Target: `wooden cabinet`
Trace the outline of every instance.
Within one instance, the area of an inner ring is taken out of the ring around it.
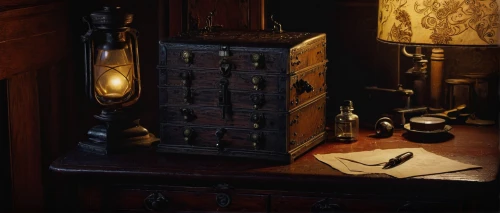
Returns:
[[[370,137],[372,130],[360,130],[360,140],[352,144],[337,143],[329,140],[304,155],[291,164],[283,164],[270,161],[254,160],[217,156],[208,156],[173,154],[163,155],[151,150],[140,150],[128,154],[109,156],[99,156],[73,151],[62,157],[51,165],[51,169],[65,187],[69,189],[65,203],[73,203],[66,210],[109,211],[120,210],[180,212],[368,212],[493,212],[498,211],[498,170],[499,166],[498,135],[498,127],[474,127],[457,125],[450,131],[456,137],[441,143],[423,144],[407,141],[399,130],[390,138],[380,139]],[[463,162],[482,166],[482,169],[456,172],[401,179],[380,174],[360,175],[346,175],[315,159],[314,154],[371,150],[377,148],[401,148],[404,147],[413,148],[420,147],[440,155]]]
[[[243,1],[225,0],[205,0],[201,1],[197,0],[170,0],[168,3],[168,34],[165,35],[174,36],[185,31],[202,28],[206,26],[206,19],[211,12],[215,12],[213,22],[214,25],[222,26],[224,29],[239,30],[259,30],[264,29],[265,21],[270,17],[264,17],[265,0],[247,0]]]

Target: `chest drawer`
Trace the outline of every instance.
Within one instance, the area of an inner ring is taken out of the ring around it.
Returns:
[[[163,47],[166,48],[165,61],[165,68],[179,68],[202,69],[219,69],[221,65],[221,57],[220,52],[222,47],[228,47],[228,50],[229,56],[225,62],[231,65],[231,71],[249,71],[256,70],[265,71],[269,73],[286,73],[285,65],[287,61],[286,56],[283,49],[277,48],[252,48],[236,46],[231,46],[229,47],[222,43],[218,45],[195,45],[179,44],[173,45],[167,44]]]
[[[189,87],[195,89],[201,88],[208,89],[220,89],[220,83],[221,75],[219,70],[207,69],[202,70],[186,69],[160,69],[159,78],[159,87]],[[257,90],[265,92],[276,93],[283,93],[287,87],[286,75],[270,74],[262,71],[258,72],[247,72],[233,71],[229,79],[229,87],[249,91]]]
[[[161,105],[180,106],[193,105],[211,107],[216,107],[224,105],[230,106],[233,109],[252,109],[276,111],[285,111],[286,107],[286,98],[285,94],[273,93],[267,93],[259,91],[229,90],[226,90],[226,98],[222,98],[224,89],[200,89],[185,87],[169,87],[167,88],[160,88],[160,92],[161,94],[159,100]]]
[[[267,130],[283,131],[286,127],[285,120],[288,115],[283,112],[264,111],[258,110],[259,111],[240,109],[232,110],[232,115],[226,118],[222,118],[222,113],[220,108],[216,107],[185,106],[160,106],[161,114],[161,123],[173,123],[183,125],[204,125],[209,123],[215,126],[242,127],[240,128],[260,130],[264,129]]]
[[[286,137],[284,132],[233,128],[229,127],[205,126],[179,125],[173,124],[163,124],[161,127],[161,137],[164,141],[169,143],[169,146],[162,148],[172,151],[184,149],[194,149],[199,148],[198,152],[202,152],[206,154],[212,154],[229,155],[237,153],[248,153],[248,155],[267,152],[268,155],[272,155],[273,153],[280,154],[286,153],[286,147],[281,144],[286,144]]]

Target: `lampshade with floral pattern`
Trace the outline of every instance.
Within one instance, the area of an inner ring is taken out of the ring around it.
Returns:
[[[379,0],[377,40],[384,42],[411,45],[446,46],[450,45],[479,46],[487,46],[498,47],[500,44],[500,34],[499,0]]]

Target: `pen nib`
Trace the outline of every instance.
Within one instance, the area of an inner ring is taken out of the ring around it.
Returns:
[[[384,165],[383,169],[387,169],[392,168],[405,162],[414,156],[412,152],[406,152],[402,154],[395,157],[396,158],[392,158]]]

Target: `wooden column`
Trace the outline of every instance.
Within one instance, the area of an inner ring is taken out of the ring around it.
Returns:
[[[186,11],[184,11],[183,4],[184,0],[169,0],[168,3],[168,16],[169,20],[168,25],[168,35],[170,36],[174,36],[186,29],[184,28],[186,27],[182,25],[188,25],[185,23],[183,23],[184,16],[186,16]]]
[[[443,109],[443,86],[444,54],[444,50],[441,48],[432,48],[431,60],[430,81],[431,82],[430,87],[430,107],[434,109]]]
[[[37,84],[36,80],[37,76],[37,72],[25,72],[9,79],[8,84],[9,89],[8,98],[11,144],[10,148],[11,152],[11,165],[13,194],[12,196],[14,209],[35,210],[43,208],[43,195],[41,158],[40,121],[38,111],[39,106]]]

